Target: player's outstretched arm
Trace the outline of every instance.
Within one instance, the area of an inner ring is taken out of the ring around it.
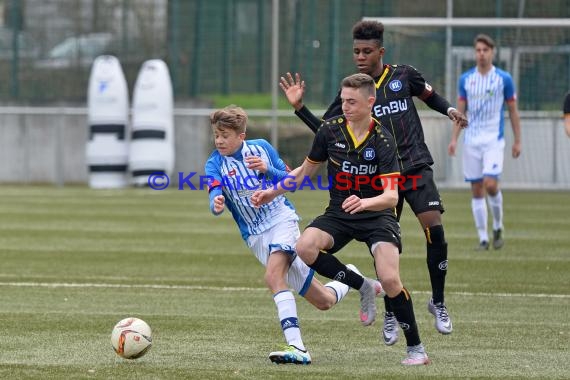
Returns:
[[[452,107],[448,110],[448,115],[450,119],[454,122],[454,125],[456,125],[460,128],[463,129],[467,127],[468,126],[468,122],[467,118],[464,114],[464,113]]]
[[[297,115],[315,134],[321,124],[321,120],[314,115],[303,103],[302,98],[304,94],[305,87],[305,83],[301,78],[300,73],[295,73],[295,77],[288,71],[286,75],[281,77],[279,85],[285,94],[289,103],[294,107],[296,116]]]
[[[453,107],[451,105],[448,100],[443,97],[433,90],[431,90],[431,93],[426,89],[423,94],[419,96],[430,108],[439,112],[444,115],[447,115],[453,122],[458,124],[462,128],[468,127],[468,121],[464,113]]]
[[[303,98],[305,87],[305,82],[301,78],[300,73],[295,73],[294,77],[290,72],[286,72],[285,76],[281,76],[280,79],[279,86],[283,91],[290,105],[298,112],[303,106]]]

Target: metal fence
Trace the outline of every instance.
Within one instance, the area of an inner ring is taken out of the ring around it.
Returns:
[[[208,105],[221,96],[227,102],[231,95],[236,103],[257,99],[246,106],[247,111],[271,107],[271,91],[275,85],[271,70],[274,39],[278,37],[277,72],[300,71],[307,83],[306,101],[314,108],[324,108],[336,93],[340,78],[353,72],[351,26],[364,17],[391,18],[417,17],[432,18],[469,18],[570,19],[570,0],[479,0],[476,7],[471,0],[76,0],[0,0],[0,88],[0,101],[3,106],[62,106],[44,114],[39,110],[12,113],[4,108],[0,113],[0,182],[44,182],[57,183],[84,182],[86,174],[83,170],[85,121],[81,109],[85,108],[90,67],[95,57],[102,54],[113,54],[119,58],[131,91],[142,62],[159,57],[168,63],[177,103],[199,100]],[[494,37],[498,45],[497,66],[513,71],[518,89],[519,107],[523,112],[523,153],[522,160],[505,163],[505,182],[515,187],[569,188],[569,141],[561,130],[560,111],[564,94],[570,89],[570,28],[498,26],[447,28],[443,26],[418,26],[389,24],[385,32],[385,63],[407,63],[418,68],[438,92],[447,93],[453,103],[458,74],[474,64],[472,42],[476,33],[485,32]],[[302,160],[310,141],[310,133],[288,111],[270,112],[262,110],[252,118],[252,131],[261,136],[279,132],[279,151],[294,165]],[[191,108],[177,110],[177,168],[197,167],[209,149],[208,130],[204,130],[203,115]],[[427,111],[422,116],[426,129],[426,138],[436,158],[438,180],[448,186],[462,186],[460,163],[446,156],[447,120],[437,113]],[[189,153],[187,140],[196,145]],[[58,114],[62,109],[71,110],[71,114]],[[63,151],[55,146],[63,142]],[[197,131],[202,137],[192,138]]]
[[[261,93],[269,95],[272,83],[271,72],[272,1],[263,0],[0,0],[0,73],[5,80],[0,83],[0,101],[12,104],[33,104],[64,101],[81,103],[85,101],[90,65],[96,55],[108,53],[118,56],[131,87],[143,60],[160,57],[168,63],[177,99],[208,98],[218,95]],[[570,18],[569,0],[479,0],[475,8],[470,0],[279,0],[279,34],[278,71],[301,71],[308,83],[306,100],[314,104],[325,106],[337,90],[339,79],[353,72],[351,26],[364,17],[446,17],[451,5],[453,17],[528,18]],[[451,44],[455,61],[454,73],[473,64],[470,48],[475,34],[485,31],[496,39],[499,51],[498,66],[513,68],[514,50],[519,51],[519,97],[521,110],[552,110],[560,108],[561,99],[570,86],[570,28],[554,28],[472,27],[452,30]],[[387,26],[385,36],[385,63],[403,63],[415,65],[442,94],[446,86],[446,27]]]

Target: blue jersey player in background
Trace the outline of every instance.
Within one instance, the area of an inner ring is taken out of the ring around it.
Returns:
[[[258,208],[253,206],[250,199],[253,192],[264,185],[280,181],[287,175],[288,169],[274,148],[265,140],[245,140],[247,121],[247,115],[241,107],[229,106],[212,113],[210,120],[215,140],[216,149],[210,156],[205,165],[205,172],[209,179],[208,186],[211,212],[215,215],[220,215],[225,209],[229,209],[240,230],[241,235],[258,260],[265,266],[265,282],[272,293],[287,346],[286,350],[271,352],[269,356],[271,361],[276,363],[311,364],[311,357],[305,346],[301,337],[295,299],[289,286],[320,310],[328,310],[337,303],[347,294],[349,287],[341,282],[333,281],[324,285],[314,277],[314,271],[305,264],[297,255],[294,247],[300,234],[298,223],[299,218],[293,206],[285,196],[279,196],[268,204]],[[376,290],[380,295],[382,291],[380,283],[375,281]],[[351,269],[358,273],[355,267],[351,265]]]

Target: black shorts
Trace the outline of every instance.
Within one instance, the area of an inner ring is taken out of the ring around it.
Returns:
[[[401,254],[402,249],[400,231],[400,227],[394,216],[386,215],[375,216],[370,218],[356,219],[352,219],[342,218],[332,212],[327,212],[313,220],[307,227],[314,227],[326,232],[332,236],[334,240],[333,247],[325,251],[329,253],[334,254],[354,239],[361,242],[365,242],[370,250],[374,243],[382,242],[389,242],[394,243]]]
[[[415,215],[428,211],[439,210],[442,214],[445,210],[439,192],[433,178],[433,169],[429,166],[425,165],[414,169],[404,175],[406,179],[403,183],[403,188],[399,187],[399,200],[396,209],[397,219],[399,222],[402,212],[404,199],[408,203]],[[417,176],[415,179],[409,176]]]

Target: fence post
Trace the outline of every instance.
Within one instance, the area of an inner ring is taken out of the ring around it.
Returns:
[[[329,21],[329,57],[329,72],[325,95],[325,102],[328,103],[335,96],[339,81],[338,74],[338,60],[339,44],[338,40],[339,28],[339,15],[340,5],[339,0],[334,0],[331,8],[330,6]]]
[[[179,14],[180,12],[178,0],[172,0],[168,2],[168,16],[167,35],[168,41],[167,41],[169,61],[169,66],[174,93],[178,95],[180,86],[178,79],[178,72],[180,48],[179,47]]]
[[[192,54],[192,59],[191,72],[189,76],[190,80],[189,89],[190,87],[190,96],[195,97],[198,93],[199,88],[200,68],[200,58],[202,42],[201,28],[202,10],[202,0],[196,0],[196,13],[193,21],[194,25],[194,39],[193,43],[194,51],[189,52]]]
[[[263,45],[265,32],[264,29],[264,0],[258,0],[257,5],[257,52],[256,56],[257,66],[257,82],[256,89],[258,93],[263,93],[264,73],[264,49]]]
[[[22,28],[21,21],[21,5],[20,0],[12,0],[11,3],[10,17],[12,33],[12,48],[13,52],[11,64],[10,93],[13,98],[19,98],[19,34]]]
[[[271,144],[278,150],[278,121],[277,117],[278,101],[278,92],[279,48],[279,0],[272,0],[272,38],[271,61],[271,83],[272,105],[271,130]]]

